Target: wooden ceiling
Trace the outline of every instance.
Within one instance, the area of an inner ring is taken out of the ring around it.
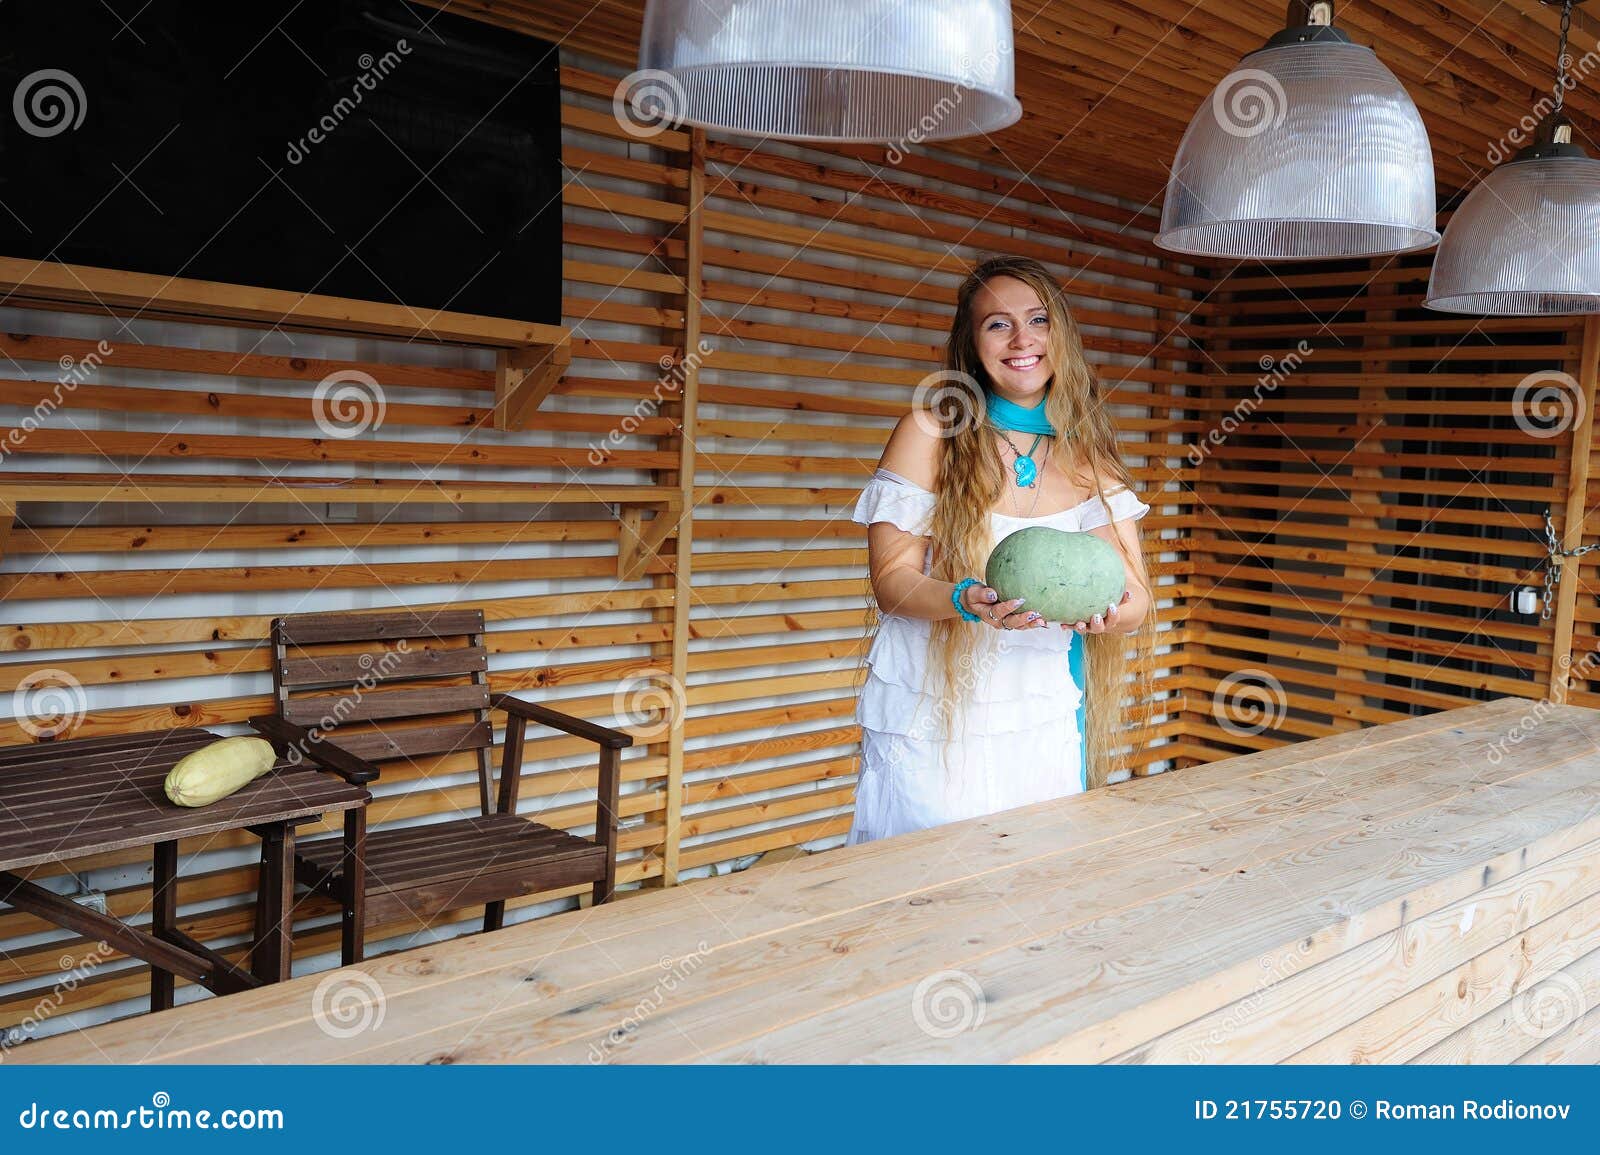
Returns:
[[[1158,204],[1172,157],[1192,113],[1241,57],[1283,26],[1287,4],[1279,0],[1012,0],[1017,50],[1017,93],[1025,112],[1019,123],[996,134],[940,145],[1011,169]],[[1409,89],[1431,134],[1441,198],[1468,186],[1490,167],[1489,152],[1550,88],[1560,12],[1532,0],[1346,0],[1336,6],[1336,23],[1358,42],[1371,46]],[[633,69],[645,3],[624,0],[430,0],[435,6],[521,30]],[[1566,98],[1579,138],[1600,156],[1600,68]],[[1580,60],[1600,43],[1600,9],[1575,11],[1570,52]]]

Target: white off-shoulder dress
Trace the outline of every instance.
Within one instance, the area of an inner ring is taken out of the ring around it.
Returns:
[[[1078,793],[1085,788],[1082,730],[1082,639],[1072,630],[1055,626],[1005,632],[968,622],[978,643],[971,668],[960,670],[962,714],[950,720],[949,756],[927,653],[931,622],[885,613],[867,657],[868,671],[856,708],[863,742],[854,816],[846,844],[855,844]],[[864,525],[886,521],[909,533],[928,534],[935,495],[891,471],[879,469],[861,492],[852,520]],[[1110,517],[1098,495],[1070,510],[1031,519],[992,513],[995,542],[1033,524],[1076,532],[1146,515],[1150,508],[1126,487],[1106,494]],[[924,573],[932,566],[932,543],[924,560]]]

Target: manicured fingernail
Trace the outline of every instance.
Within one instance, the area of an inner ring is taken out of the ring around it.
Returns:
[[[998,595],[994,590],[990,590],[986,593],[985,600],[991,603],[998,601]]]
[[[1038,612],[1030,612],[1027,616],[1028,622],[1040,620],[1041,616]]]
[[[1101,615],[1097,614],[1093,616],[1093,625],[1098,626],[1103,623],[1103,619]]]
[[[1026,598],[1015,598],[1015,604],[1020,607],[1025,602]]]

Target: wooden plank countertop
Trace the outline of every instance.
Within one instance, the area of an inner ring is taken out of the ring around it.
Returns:
[[[1507,698],[1218,762],[933,830],[787,861],[380,958],[349,968],[25,1045],[8,1053],[9,1062],[477,1062],[1594,1061],[1600,1042],[1600,711]]]

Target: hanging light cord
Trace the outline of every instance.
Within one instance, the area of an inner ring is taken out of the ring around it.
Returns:
[[[1554,96],[1555,101],[1554,112],[1561,115],[1564,105],[1564,96],[1567,85],[1567,72],[1569,64],[1568,46],[1573,0],[1563,0],[1557,56],[1557,80]]]

